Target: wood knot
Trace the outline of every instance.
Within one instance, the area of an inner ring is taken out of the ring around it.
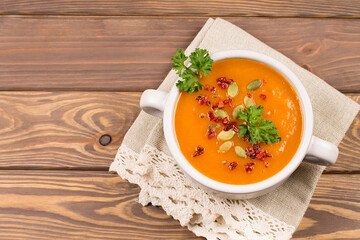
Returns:
[[[102,135],[99,139],[99,143],[103,146],[106,146],[110,144],[112,140],[111,136],[107,134]]]
[[[307,56],[313,56],[319,53],[319,52],[321,48],[321,44],[317,41],[315,42],[309,42],[303,45],[299,50],[299,52]]]
[[[303,64],[302,67],[307,70],[311,72],[312,72],[312,69],[310,65],[308,64]]]

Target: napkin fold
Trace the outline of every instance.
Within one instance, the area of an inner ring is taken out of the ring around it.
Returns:
[[[123,178],[140,186],[139,202],[144,205],[150,203],[161,206],[167,213],[179,221],[181,225],[187,227],[197,235],[216,240],[237,239],[289,239],[302,219],[324,167],[303,163],[299,167],[288,180],[274,191],[258,198],[246,200],[231,200],[213,194],[195,182],[183,173],[170,154],[163,135],[162,120],[141,112],[136,120],[126,135],[111,166],[109,171],[115,171]],[[238,27],[222,19],[218,18],[208,20],[184,53],[188,55],[198,47],[207,49],[210,53],[230,49],[243,49],[256,51],[272,57],[283,63],[297,75],[304,85],[310,97],[314,113],[314,135],[338,145],[355,117],[359,110],[359,105],[330,86],[318,77],[299,66],[284,55],[273,49]],[[174,71],[170,71],[158,90],[169,91],[178,78]]]

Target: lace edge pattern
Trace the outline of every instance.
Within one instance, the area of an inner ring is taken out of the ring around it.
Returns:
[[[154,205],[161,206],[167,213],[179,221],[181,225],[192,231],[198,236],[202,236],[212,240],[249,239],[253,240],[284,239],[290,239],[295,229],[295,227],[277,219],[257,208],[248,201],[244,200],[236,200],[228,199],[215,195],[208,191],[183,173],[172,157],[149,145],[145,145],[139,154],[135,152],[123,144],[119,149],[115,159],[110,167],[110,171],[115,171],[124,179],[139,186],[141,190],[139,194],[139,202],[144,205],[151,203]]]

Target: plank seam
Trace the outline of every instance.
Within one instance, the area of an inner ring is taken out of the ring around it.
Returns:
[[[30,13],[0,13],[0,17],[3,16],[33,16],[55,16],[53,17],[60,16],[58,17],[65,16],[88,17],[149,17],[147,18],[154,17],[154,18],[161,17],[170,17],[174,18],[179,17],[179,18],[183,17],[200,18],[218,18],[216,17],[223,18],[300,18],[300,19],[304,18],[311,19],[311,18],[316,19],[360,19],[360,16],[355,15],[351,16],[341,15],[338,16],[324,15],[305,16],[301,15],[276,15],[278,16],[270,15],[213,15],[205,15],[197,16],[189,14],[190,15],[184,14],[173,14],[175,15],[168,14],[140,15],[124,15],[102,14],[90,14],[68,13],[62,14],[58,13],[54,14]]]

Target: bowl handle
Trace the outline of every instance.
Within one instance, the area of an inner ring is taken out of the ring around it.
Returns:
[[[336,161],[339,153],[337,146],[327,141],[326,141],[314,136],[312,136],[311,142],[308,151],[304,160],[305,161],[316,164],[326,166],[335,164]]]
[[[168,93],[163,91],[148,89],[149,90],[145,90],[141,96],[140,102],[140,106],[142,110],[151,115],[161,118],[163,117],[163,113]]]

